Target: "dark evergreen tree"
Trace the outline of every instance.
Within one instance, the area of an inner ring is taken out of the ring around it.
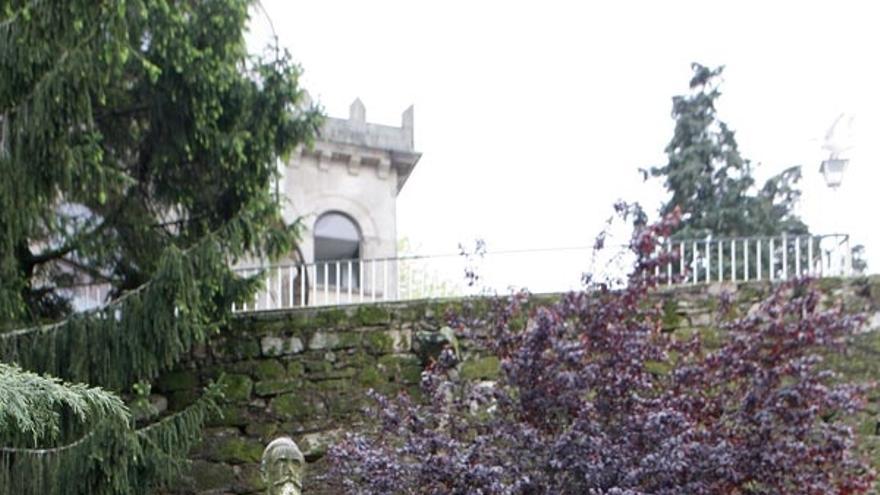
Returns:
[[[682,222],[674,236],[678,238],[703,238],[710,234],[716,237],[763,236],[808,233],[807,226],[794,214],[794,207],[800,193],[796,186],[800,176],[800,167],[792,167],[771,178],[760,189],[756,186],[750,161],[742,157],[733,131],[716,114],[716,102],[721,95],[718,85],[724,67],[710,68],[694,63],[693,68],[694,74],[690,82],[691,93],[673,97],[672,117],[676,120],[674,134],[666,150],[668,161],[664,166],[651,168],[645,175],[663,178],[664,184],[671,196],[661,208],[661,214],[669,215],[678,207],[682,213]]]
[[[232,302],[249,296],[258,281],[237,278],[229,267],[242,256],[270,256],[288,251],[295,240],[296,226],[283,224],[277,199],[269,190],[277,159],[312,138],[321,120],[317,110],[303,107],[298,68],[277,46],[261,57],[248,55],[243,36],[253,0],[180,1],[168,0],[62,1],[0,0],[0,298],[0,493],[143,493],[174,478],[174,463],[196,439],[215,392],[211,391],[190,408],[138,430],[118,396],[175,365],[181,356],[222,324]],[[110,283],[113,301],[98,310],[72,315],[63,286],[90,282]]]

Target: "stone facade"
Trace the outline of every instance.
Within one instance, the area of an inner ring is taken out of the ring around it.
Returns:
[[[479,315],[488,302],[484,298],[316,309],[305,308],[239,316],[204,348],[197,349],[179,369],[160,378],[154,385],[157,404],[167,400],[168,408],[175,411],[193,400],[208,381],[219,380],[226,385],[227,402],[222,407],[224,415],[212,422],[201,445],[190,454],[193,461],[191,472],[180,486],[177,493],[260,493],[259,461],[265,444],[279,435],[289,435],[299,444],[309,464],[304,494],[333,493],[315,479],[322,471],[322,457],[329,443],[343,431],[357,429],[368,388],[391,394],[403,389],[416,396],[422,367],[451,339],[446,316],[466,310]],[[714,311],[723,292],[733,294],[735,312],[746,315],[771,288],[767,282],[672,288],[656,294],[664,310],[664,327],[673,332],[703,332],[709,346],[720,337],[714,325]],[[868,313],[870,329],[880,329],[880,277],[863,279],[828,279],[818,281],[828,304],[843,304],[847,310]],[[880,377],[880,332],[875,331],[859,336],[844,356],[828,356],[829,364],[857,380]],[[499,371],[499,360],[482,354],[478,331],[476,340],[460,339],[455,342],[463,356],[459,376],[469,380],[491,380]],[[880,397],[872,395],[869,411],[856,425],[867,447],[880,465],[877,411]],[[531,304],[545,304],[556,296],[535,296]]]
[[[421,156],[414,148],[414,111],[412,105],[403,114],[400,128],[367,122],[364,104],[359,99],[351,104],[349,119],[328,118],[312,148],[302,148],[293,154],[280,168],[280,188],[286,198],[284,217],[289,223],[301,217],[307,229],[300,244],[301,253],[306,263],[314,261],[314,247],[311,233],[317,219],[326,212],[341,212],[355,221],[361,232],[361,258],[393,258],[397,255],[396,198]]]

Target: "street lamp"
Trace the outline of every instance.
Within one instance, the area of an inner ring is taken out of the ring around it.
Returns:
[[[849,161],[847,158],[840,158],[833,155],[826,160],[822,161],[819,172],[823,174],[826,184],[831,189],[836,190],[841,184],[844,172]]]
[[[835,196],[842,182],[843,176],[849,162],[848,152],[853,146],[853,122],[854,118],[852,115],[840,114],[826,133],[825,140],[823,147],[829,152],[828,158],[822,161],[819,171],[823,176],[826,184]],[[839,263],[841,275],[847,275],[851,274],[851,255],[848,236],[843,236],[843,243],[837,238],[833,238],[832,244],[824,249],[829,270],[833,270],[832,264]],[[832,202],[834,206],[825,210],[831,213],[831,209],[839,209],[839,198],[835,197]],[[838,225],[844,215],[834,215],[833,223]],[[832,251],[840,254],[835,256],[836,260],[832,261]]]

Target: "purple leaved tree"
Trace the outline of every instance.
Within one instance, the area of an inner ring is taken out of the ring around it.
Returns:
[[[678,219],[671,217],[657,224],[638,227],[630,244],[638,260],[624,288],[615,290],[591,281],[585,291],[567,294],[552,304],[532,305],[526,293],[499,301],[482,323],[489,349],[501,361],[501,376],[493,383],[468,383],[458,378],[458,357],[448,348],[423,375],[424,399],[375,397],[375,430],[351,435],[330,450],[331,478],[351,494],[842,494],[863,493],[871,488],[875,476],[867,462],[856,455],[852,431],[841,420],[861,408],[864,389],[840,382],[821,366],[818,350],[838,347],[860,326],[861,318],[820,307],[818,293],[804,281],[782,284],[748,316],[729,317],[721,300],[717,328],[725,336],[717,346],[704,346],[698,333],[687,338],[662,330],[663,310],[655,294],[654,268],[670,260],[653,249],[668,236]]]

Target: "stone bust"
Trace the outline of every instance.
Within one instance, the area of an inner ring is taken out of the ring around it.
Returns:
[[[302,482],[305,465],[305,459],[295,442],[290,438],[285,436],[276,439],[269,443],[263,453],[261,463],[261,473],[267,488],[266,495],[302,495]]]

